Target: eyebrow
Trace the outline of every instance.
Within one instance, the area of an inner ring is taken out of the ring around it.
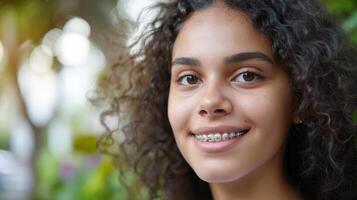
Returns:
[[[274,64],[273,60],[270,57],[263,53],[259,52],[242,52],[244,53],[240,53],[229,56],[226,60],[227,65],[228,64],[233,63],[240,62],[248,60],[256,59],[268,62],[271,64]]]
[[[175,65],[186,65],[195,66],[199,66],[201,65],[199,60],[194,58],[186,57],[180,57],[178,58],[177,58],[172,61],[172,65],[174,66]]]
[[[274,64],[273,60],[268,56],[265,54],[261,52],[243,52],[241,53],[233,54],[225,59],[225,63],[228,64],[236,63],[245,61],[250,60],[256,59],[260,60],[265,61],[271,64]],[[181,57],[174,59],[172,62],[172,66],[177,65],[183,65],[196,66],[200,66],[201,64],[199,60],[195,58],[187,57]]]

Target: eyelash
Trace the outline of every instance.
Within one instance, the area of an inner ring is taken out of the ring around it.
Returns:
[[[198,77],[196,75],[192,74],[183,74],[185,75],[181,75],[178,79],[177,81],[179,84],[185,86],[194,85],[196,84],[185,84],[181,83],[184,81],[184,78],[193,77],[199,81],[200,81]],[[187,80],[186,81],[187,83]]]
[[[246,84],[253,83],[262,79],[263,77],[260,75],[254,72],[248,70],[240,73],[231,80],[234,82],[240,82],[244,84]],[[180,85],[187,86],[191,86],[199,84],[200,82],[202,82],[196,75],[192,74],[184,74],[179,77],[177,81]],[[254,80],[252,81],[233,81],[235,80],[239,77],[245,74],[250,74],[254,75]],[[186,82],[184,85],[183,80],[184,82],[185,78],[189,78],[187,77],[192,77],[196,79],[199,83],[189,84],[186,79],[185,83]]]
[[[254,81],[249,81],[249,83],[251,82],[255,82],[261,80],[262,78],[262,76],[254,72],[248,70],[246,71],[245,71],[241,73],[240,73],[232,79],[234,80],[241,75],[247,74],[251,73],[250,74],[254,75]],[[245,83],[247,83],[246,81]]]

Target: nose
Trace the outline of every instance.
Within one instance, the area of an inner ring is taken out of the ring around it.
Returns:
[[[224,89],[218,85],[220,84],[214,84],[216,85],[211,84],[204,90],[199,103],[199,115],[203,117],[215,117],[224,116],[230,113],[231,113],[233,108],[232,103],[229,98],[229,96],[225,95]]]

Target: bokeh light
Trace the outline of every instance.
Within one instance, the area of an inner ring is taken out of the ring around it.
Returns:
[[[28,109],[29,116],[33,122],[35,124],[41,127],[46,124],[50,120],[54,113],[56,107],[58,94],[58,88],[56,76],[55,72],[53,70],[49,70],[45,63],[43,57],[38,59],[34,59],[31,65],[29,61],[24,63],[20,68],[18,76],[18,80],[21,92],[23,96]],[[39,73],[38,69],[42,69],[41,73]],[[43,71],[45,67],[48,71]],[[41,64],[43,68],[35,66],[41,66]]]
[[[56,159],[60,160],[71,154],[72,150],[72,134],[67,120],[63,120],[61,121],[57,121],[49,126],[48,139],[49,151],[54,155]]]
[[[60,37],[57,42],[55,47],[55,51],[58,59],[61,63],[65,65],[70,65],[68,66],[79,64],[85,60],[88,55],[90,44],[88,38],[78,33],[64,32]]]
[[[11,141],[11,149],[14,154],[15,154],[16,158],[22,161],[28,162],[31,157],[32,153],[34,149],[34,143],[33,134],[32,130],[30,126],[22,117],[18,116],[16,118],[11,125],[11,134],[12,132],[10,143]]]
[[[32,70],[38,73],[45,73],[52,69],[51,68],[53,63],[53,59],[52,52],[47,49],[46,50],[46,46],[42,45],[41,46],[35,47],[32,52],[29,58],[29,65]]]
[[[119,13],[123,12],[128,16],[130,20],[136,22],[137,26],[134,32],[130,35],[128,40],[127,41],[127,46],[131,46],[134,42],[140,39],[141,34],[145,31],[148,25],[153,19],[157,13],[158,10],[147,9],[151,7],[158,1],[148,0],[130,0],[132,1],[127,1],[118,11]],[[130,49],[132,54],[136,54],[140,47],[141,42],[139,42]]]
[[[90,27],[89,23],[85,20],[81,18],[77,17],[73,17],[64,25],[63,30],[66,32],[77,33],[82,35],[86,37],[89,37],[90,33]]]
[[[46,33],[42,40],[42,44],[44,51],[45,51],[50,55],[54,55],[54,51],[56,43],[58,39],[62,34],[63,31],[62,30],[58,28],[53,28],[55,29],[52,29]]]
[[[90,27],[88,23],[83,19],[76,17],[74,17],[67,22],[64,26],[62,33],[56,41],[54,50],[56,54],[59,61],[64,65],[72,66],[74,65],[78,65],[84,62],[86,59],[90,50],[90,42],[88,37],[90,33]]]

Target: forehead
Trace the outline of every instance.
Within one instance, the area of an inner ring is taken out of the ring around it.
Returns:
[[[173,58],[177,55],[191,54],[189,56],[196,56],[195,54],[199,53],[199,50],[207,52],[205,54],[212,53],[213,55],[226,54],[231,54],[233,50],[237,52],[244,51],[261,51],[271,56],[272,56],[270,41],[262,34],[258,33],[252,25],[248,16],[244,13],[238,10],[230,8],[218,0],[217,2],[208,7],[193,13],[184,23],[175,41],[173,49]]]

